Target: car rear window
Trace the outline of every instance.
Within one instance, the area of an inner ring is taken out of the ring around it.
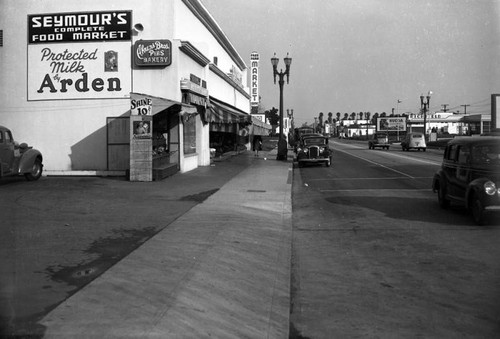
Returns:
[[[415,138],[421,138],[424,136],[421,134],[413,134],[412,137]]]

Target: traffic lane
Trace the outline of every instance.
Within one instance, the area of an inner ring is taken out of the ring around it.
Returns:
[[[400,150],[369,150],[358,145],[334,143],[334,155],[348,154],[351,156],[356,157],[380,166],[385,166],[395,171],[404,172],[404,175],[416,177],[428,176],[432,176],[440,167],[443,155],[442,150],[435,150],[427,152],[404,152]]]
[[[309,168],[307,172],[302,169],[294,173],[293,210],[294,232],[291,322],[295,331],[305,337],[351,337],[356,336],[379,337],[455,337],[460,336],[499,337],[498,319],[500,314],[500,288],[498,284],[500,265],[498,261],[500,230],[496,226],[476,227],[465,212],[457,209],[455,214],[440,209],[430,190],[388,188],[367,190],[362,187],[324,191],[312,180],[336,175],[343,186],[342,177],[367,176],[371,173],[352,173],[350,161],[356,158],[346,157],[345,169]]]
[[[345,205],[371,206],[388,215],[398,216],[422,221],[443,223],[449,225],[469,225],[471,221],[468,211],[459,205],[453,205],[447,210],[440,209],[437,203],[437,195],[431,190],[433,175],[439,167],[430,161],[420,159],[416,161],[407,157],[395,157],[385,152],[375,152],[348,145],[343,150],[337,149],[334,166],[330,168],[306,167],[299,172],[305,184],[326,194],[329,198]],[[487,220],[487,224],[496,224],[491,215]]]
[[[378,157],[371,152],[357,149],[347,151],[343,150],[337,150],[334,157],[333,165],[330,170],[325,168],[309,167],[304,167],[300,172],[305,183],[309,184],[323,191],[327,191],[332,189],[339,190],[345,190],[361,188],[365,190],[376,189],[415,189],[430,190],[432,181],[433,174],[438,167],[431,163],[419,162],[412,161],[405,158],[396,158],[383,154]]]

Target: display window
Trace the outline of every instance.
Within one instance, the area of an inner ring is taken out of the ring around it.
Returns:
[[[196,115],[192,114],[185,114],[183,117],[183,146],[184,154],[187,155],[196,153]]]

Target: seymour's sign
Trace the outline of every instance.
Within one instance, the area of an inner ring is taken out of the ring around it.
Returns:
[[[105,41],[130,40],[131,36],[131,11],[111,11],[109,12],[89,12],[67,13],[48,14],[32,15],[28,16],[28,44],[59,42],[94,41]]]
[[[169,66],[171,63],[171,42],[168,40],[138,40],[134,45],[134,60],[136,66]]]
[[[130,27],[131,11],[117,11],[115,12],[93,12],[29,15],[28,23],[28,100],[46,100],[122,98],[128,96],[131,90],[131,62],[128,56],[130,52]]]

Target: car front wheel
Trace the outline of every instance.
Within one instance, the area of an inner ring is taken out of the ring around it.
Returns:
[[[38,157],[34,162],[30,172],[26,173],[25,174],[26,179],[30,181],[34,181],[39,179],[42,173],[43,169],[42,163],[40,159]]]

